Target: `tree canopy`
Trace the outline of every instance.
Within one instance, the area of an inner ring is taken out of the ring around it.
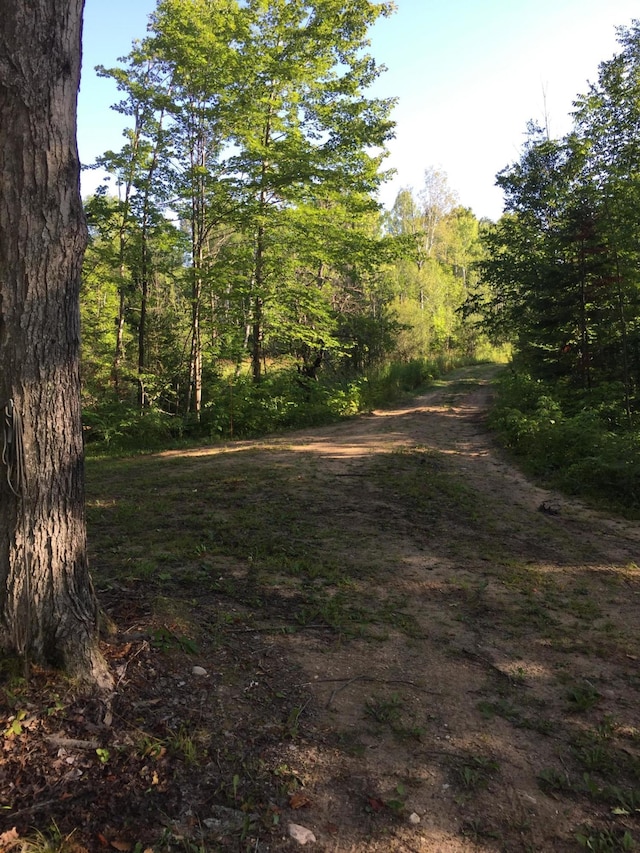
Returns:
[[[187,235],[183,267],[171,270],[177,300],[189,305],[189,316],[166,332],[176,336],[173,352],[189,350],[188,365],[177,364],[169,385],[159,390],[165,401],[199,416],[202,406],[202,378],[220,358],[238,361],[249,353],[255,382],[261,379],[267,359],[285,349],[303,361],[316,350],[342,352],[355,342],[340,341],[339,291],[361,286],[371,270],[361,259],[376,239],[371,219],[377,208],[372,196],[384,177],[380,167],[394,127],[389,115],[394,102],[367,97],[365,91],[381,71],[367,51],[367,30],[380,17],[392,13],[391,3],[254,0],[161,0],[152,16],[148,36],[135,46],[121,67],[99,71],[114,78],[125,97],[116,108],[131,120],[123,149],[100,158],[123,189],[116,210],[90,202],[97,241],[104,249],[108,230],[100,214],[119,220],[111,229],[111,253],[119,258],[119,320],[113,367],[114,382],[120,383],[127,332],[138,340],[137,379],[148,388],[154,371],[147,327],[154,286],[164,289],[158,257],[166,252],[170,229],[162,226],[162,216],[174,220],[173,244],[178,251],[182,235]]]
[[[486,287],[469,304],[483,314],[484,327],[496,339],[510,339],[515,343],[520,362],[540,378],[551,378],[581,393],[614,395],[628,420],[637,408],[640,377],[640,255],[637,237],[639,228],[640,120],[640,24],[635,21],[630,28],[619,28],[620,53],[600,65],[598,79],[575,103],[573,128],[563,139],[550,139],[544,130],[531,124],[521,159],[501,172],[497,179],[505,194],[505,215],[485,236],[486,256],[480,267]]]

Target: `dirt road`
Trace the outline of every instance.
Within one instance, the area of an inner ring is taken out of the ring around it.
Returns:
[[[0,833],[55,827],[81,851],[104,849],[170,851],[291,851],[302,847],[290,834],[293,823],[314,834],[304,849],[340,853],[452,853],[522,851],[630,850],[640,839],[640,525],[598,514],[529,483],[495,447],[484,423],[494,366],[462,369],[408,404],[302,434],[117,460],[89,460],[88,515],[92,566],[102,606],[118,628],[103,644],[119,685],[108,706],[67,693],[45,673],[34,672],[30,686],[9,680],[2,686],[4,749],[0,772]]]
[[[309,630],[287,642],[287,654],[303,677],[311,699],[301,718],[302,743],[292,743],[288,754],[311,802],[299,819],[317,835],[316,849],[342,851],[576,850],[581,844],[623,844],[624,831],[638,836],[640,721],[638,707],[638,620],[640,604],[640,526],[603,516],[528,482],[495,447],[484,425],[493,368],[471,368],[452,375],[442,386],[398,409],[377,412],[346,424],[268,443],[271,464],[289,465],[298,458],[300,519],[301,534],[347,562],[350,550],[375,567],[366,583],[355,583],[364,607],[398,609],[398,619],[347,641],[333,642]],[[630,786],[626,804],[606,790],[612,784]],[[585,773],[590,774],[592,791],[585,793]]]

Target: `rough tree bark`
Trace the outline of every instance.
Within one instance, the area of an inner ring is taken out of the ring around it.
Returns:
[[[17,438],[22,419],[24,484],[2,464],[0,471],[0,644],[37,662],[59,666],[84,681],[108,689],[112,680],[97,645],[97,606],[88,570],[84,505],[84,477],[79,378],[79,286],[86,231],[79,190],[79,165],[76,141],[76,108],[80,71],[83,0],[0,0],[0,407],[13,400]],[[11,461],[11,446],[4,454]]]

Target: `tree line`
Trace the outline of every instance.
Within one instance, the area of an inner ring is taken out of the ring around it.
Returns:
[[[89,412],[116,401],[192,422],[210,421],[229,383],[250,374],[252,384],[260,385],[271,368],[288,369],[294,385],[317,379],[321,368],[335,376],[360,375],[388,361],[473,354],[483,337],[457,314],[476,274],[471,268],[478,251],[478,222],[471,212],[459,207],[442,174],[428,168],[423,191],[402,190],[392,212],[382,212],[376,198],[385,173],[386,145],[394,134],[393,99],[373,98],[366,93],[383,69],[367,51],[370,26],[393,11],[390,3],[326,0],[160,0],[144,37],[116,68],[97,70],[116,82],[123,98],[114,106],[126,125],[122,149],[107,152],[96,162],[112,179],[85,202],[90,238],[85,260],[82,295],[84,384]]]
[[[618,30],[620,53],[600,64],[597,82],[575,100],[572,130],[561,139],[551,139],[545,129],[531,122],[521,159],[498,174],[497,181],[505,195],[505,215],[485,234],[485,256],[480,265],[483,288],[470,304],[484,316],[484,326],[494,339],[509,339],[516,348],[519,364],[541,379],[551,380],[575,396],[583,404],[606,397],[622,419],[630,423],[638,411],[640,374],[640,168],[640,23]]]
[[[481,325],[494,341],[509,340],[514,346],[513,372],[506,381],[504,395],[493,420],[509,445],[525,456],[531,469],[552,479],[560,487],[601,498],[630,511],[639,506],[640,456],[637,443],[640,401],[640,25],[638,21],[618,29],[619,52],[600,64],[597,79],[574,103],[572,128],[562,139],[552,139],[545,129],[531,122],[521,157],[496,177],[505,195],[505,213],[495,225],[485,230],[479,270],[481,284],[468,300],[466,310],[481,316]]]

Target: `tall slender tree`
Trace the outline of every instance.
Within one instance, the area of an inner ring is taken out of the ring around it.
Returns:
[[[244,11],[249,20],[248,39],[242,48],[244,74],[239,91],[239,111],[232,138],[239,151],[232,159],[235,171],[243,177],[240,188],[244,202],[244,231],[253,242],[253,264],[250,286],[253,378],[258,381],[261,377],[266,326],[269,322],[269,306],[285,283],[279,278],[274,252],[292,207],[303,202],[325,203],[329,193],[364,194],[373,192],[383,178],[380,169],[386,143],[394,130],[389,115],[393,101],[366,98],[365,91],[381,72],[371,56],[366,53],[368,28],[381,16],[392,12],[392,4],[355,0],[346,3],[328,0],[248,0]]]
[[[369,27],[382,15],[390,14],[393,4],[368,0],[245,0],[161,0],[150,22],[149,35],[128,58],[147,57],[165,81],[163,93],[137,86],[134,93],[150,99],[141,116],[163,104],[168,146],[157,174],[168,175],[172,193],[171,209],[177,212],[191,243],[183,269],[189,288],[190,313],[188,397],[183,408],[197,417],[206,401],[203,376],[216,370],[216,359],[223,355],[239,362],[248,353],[255,382],[261,378],[268,354],[293,353],[304,362],[316,360],[321,350],[343,347],[335,336],[339,312],[335,292],[341,285],[348,289],[359,276],[339,254],[352,252],[358,242],[375,248],[371,256],[380,259],[368,219],[378,211],[372,195],[384,178],[381,167],[393,126],[390,116],[392,101],[366,97],[366,90],[381,70],[367,52]],[[131,217],[142,192],[134,183],[128,210]],[[122,72],[123,89],[133,92],[131,70]]]
[[[125,97],[114,106],[117,112],[130,118],[132,124],[123,132],[127,140],[120,152],[107,151],[96,163],[116,177],[118,188],[118,230],[119,306],[112,375],[116,392],[121,393],[122,370],[125,359],[125,331],[127,314],[131,312],[136,289],[137,333],[137,375],[139,404],[144,408],[147,402],[145,388],[147,313],[150,281],[153,265],[151,246],[152,232],[159,222],[167,200],[166,181],[160,177],[167,155],[167,140],[163,125],[167,103],[166,93],[171,89],[171,79],[163,79],[163,69],[154,57],[138,46],[128,55],[128,68],[97,69],[100,76],[112,77]]]
[[[237,46],[242,40],[241,21],[237,0],[161,0],[151,22],[151,35],[144,43],[144,50],[157,58],[171,79],[171,89],[167,92],[171,124],[172,157],[171,167],[176,209],[189,230],[191,245],[190,257],[191,321],[188,396],[185,407],[199,419],[202,407],[203,379],[203,313],[207,290],[210,296],[210,269],[221,246],[220,227],[231,215],[233,203],[227,190],[225,148],[229,140],[234,100],[240,68]]]

